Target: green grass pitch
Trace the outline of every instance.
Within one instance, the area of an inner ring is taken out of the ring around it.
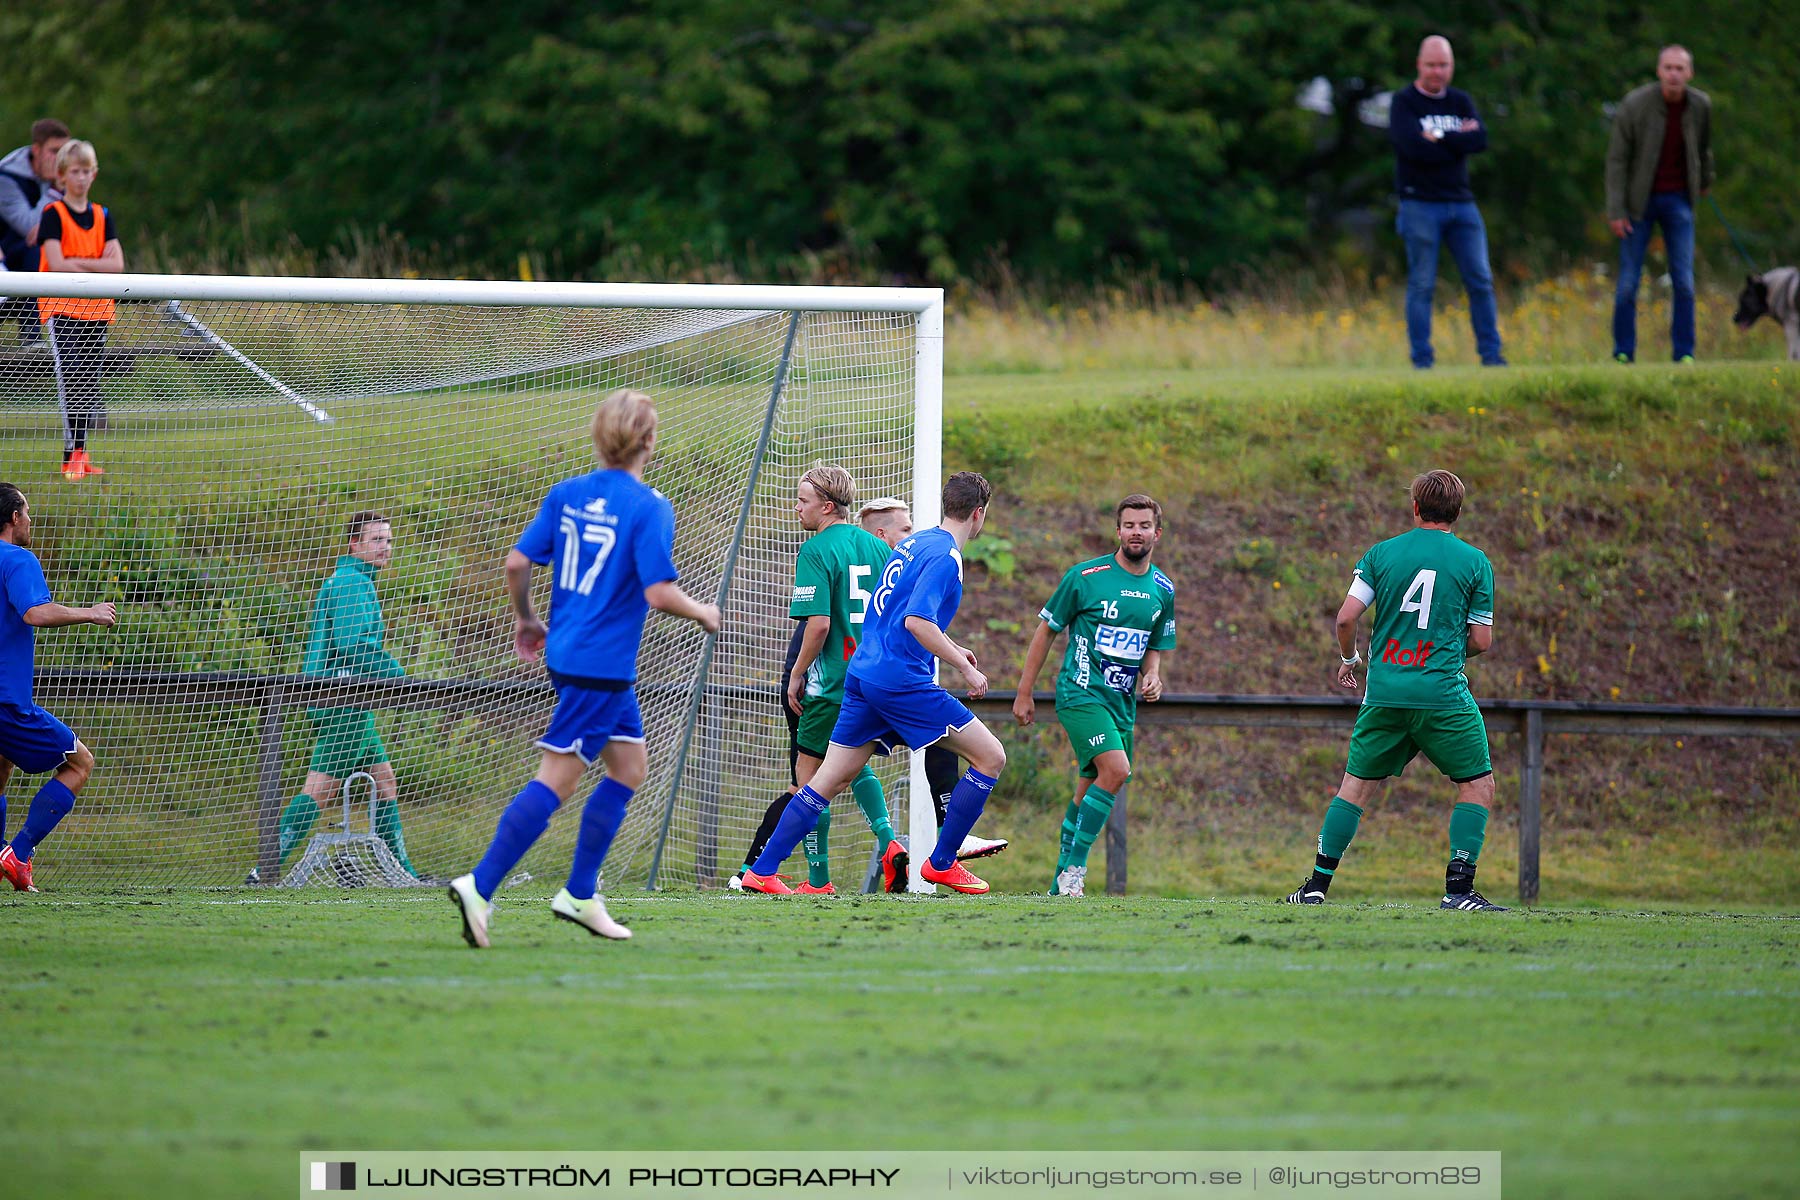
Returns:
[[[1786,1195],[1800,1163],[1800,1073],[1794,1055],[1800,984],[1800,926],[1783,916],[1541,911],[1479,917],[1397,905],[1294,910],[1271,902],[1189,899],[884,897],[786,901],[735,895],[612,898],[637,938],[611,945],[551,919],[544,898],[503,893],[491,952],[471,952],[442,893],[280,896],[190,893],[0,897],[0,1019],[8,1052],[7,1179],[31,1196],[288,1195],[300,1149],[1446,1149],[1501,1149],[1509,1197]]]

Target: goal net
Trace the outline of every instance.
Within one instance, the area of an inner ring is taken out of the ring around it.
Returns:
[[[787,732],[777,699],[799,529],[790,509],[797,478],[816,459],[849,467],[861,495],[907,498],[921,526],[938,517],[942,293],[921,289],[586,285],[79,275],[0,275],[0,292],[117,299],[103,334],[59,316],[42,345],[15,344],[13,324],[0,324],[0,476],[27,494],[33,542],[57,601],[117,604],[118,624],[39,631],[35,697],[74,729],[99,760],[90,784],[35,859],[39,883],[60,887],[223,886],[285,878],[330,886],[446,878],[476,862],[506,801],[531,775],[554,696],[541,667],[515,658],[501,563],[551,483],[595,467],[587,426],[599,398],[622,385],[649,391],[661,413],[657,457],[646,478],[673,501],[683,587],[725,609],[722,635],[653,613],[644,633],[638,685],[651,761],[603,872],[606,888],[715,886],[736,869],[767,803],[788,783]],[[404,674],[323,677],[306,672],[307,637],[322,584],[346,563],[349,519],[378,512],[392,524],[392,560],[373,575],[386,646]],[[552,887],[566,869],[578,821],[565,813],[519,868]],[[832,831],[834,878],[860,884],[872,841],[861,820],[838,819]],[[318,755],[347,785],[297,840],[307,805],[289,809]],[[896,827],[908,828],[911,770],[903,758],[883,768]],[[6,834],[14,833],[41,778],[14,775]],[[383,754],[395,779],[393,805],[377,793]],[[94,474],[65,453],[77,433]]]

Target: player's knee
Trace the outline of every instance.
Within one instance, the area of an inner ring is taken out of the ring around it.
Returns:
[[[988,747],[982,748],[977,755],[970,758],[970,765],[979,772],[991,778],[998,778],[1005,766],[1007,756],[1004,747],[996,740]]]
[[[1098,766],[1097,770],[1096,783],[1102,790],[1115,793],[1126,784],[1132,774],[1127,760],[1123,765],[1109,763]]]
[[[65,760],[62,770],[58,772],[66,786],[72,791],[78,791],[88,780],[96,764],[95,756],[84,743],[78,740],[74,750]]]

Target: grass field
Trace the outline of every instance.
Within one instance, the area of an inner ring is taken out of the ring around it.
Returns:
[[[431,1149],[1501,1149],[1509,1197],[1757,1197],[1784,1194],[1800,1161],[1793,1017],[1800,997],[1800,929],[1791,919],[1703,914],[1542,912],[1473,918],[1422,907],[1333,905],[1312,911],[1238,900],[862,899],[784,902],[737,896],[613,900],[638,937],[607,945],[550,919],[542,900],[505,899],[492,952],[467,951],[443,897],[278,898],[164,894],[0,898],[0,1002],[12,1062],[7,1175],[23,1195],[76,1198],[154,1192],[202,1197],[287,1195],[299,1149]]]

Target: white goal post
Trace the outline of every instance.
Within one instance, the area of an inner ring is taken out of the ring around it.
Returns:
[[[311,771],[340,782],[387,758],[397,794],[355,804],[384,862],[405,861],[423,878],[466,870],[506,800],[529,775],[550,694],[540,669],[512,660],[500,561],[550,483],[591,467],[585,422],[603,393],[627,384],[651,392],[663,417],[657,460],[646,477],[674,500],[684,587],[722,602],[726,628],[717,640],[655,615],[646,631],[639,681],[652,761],[605,871],[610,886],[712,886],[732,872],[766,804],[787,782],[786,731],[776,699],[798,529],[787,510],[798,474],[815,459],[844,463],[864,496],[900,495],[922,529],[940,520],[944,298],[939,288],[559,283],[20,273],[0,281],[8,296],[117,302],[58,315],[38,345],[0,325],[0,477],[26,491],[51,592],[65,604],[118,603],[118,627],[47,630],[37,638],[37,699],[73,726],[99,759],[92,782],[36,859],[41,883],[99,887],[241,884],[250,865],[269,883],[300,862],[308,837],[353,839],[337,795],[309,820],[300,792]],[[377,512],[393,524],[393,562],[373,572],[390,669],[322,675],[306,667],[319,589],[333,572],[365,570],[345,555],[347,520]],[[883,771],[896,821],[912,837],[914,873],[937,832],[920,753]],[[871,840],[851,805],[837,804],[832,863],[839,882],[860,883]],[[565,816],[522,868],[552,874],[564,868],[575,822]],[[14,779],[12,825],[36,782]],[[341,865],[304,874],[332,883],[357,872]],[[77,441],[92,471],[68,467]]]

